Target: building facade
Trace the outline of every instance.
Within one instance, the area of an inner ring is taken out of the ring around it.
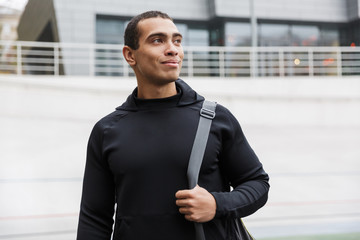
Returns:
[[[161,0],[157,1],[137,0],[133,1],[119,0],[29,0],[19,25],[18,30],[19,40],[94,43],[123,43],[123,34],[126,23],[135,15],[144,11],[156,9],[166,12],[174,19],[179,29],[184,34],[184,44],[194,46],[251,46],[250,0],[196,0],[170,1]],[[360,44],[360,0],[320,0],[316,1],[308,0],[291,1],[283,0],[254,0],[254,14],[257,20],[257,46],[347,46]]]
[[[8,6],[1,6],[0,4],[0,40],[16,40],[17,38],[17,27],[21,13],[21,11],[17,9],[6,7]]]
[[[142,12],[150,10],[159,10],[168,13],[173,19],[184,38],[183,46],[224,46],[235,47],[264,46],[356,46],[360,45],[360,0],[300,0],[296,1],[278,0],[184,0],[180,1],[164,0],[153,1],[141,0],[128,1],[124,0],[29,0],[18,26],[18,40],[31,41],[91,44],[97,43],[104,44],[123,44],[123,33],[127,23],[132,17]],[[95,60],[109,59],[110,54],[122,55],[120,50],[95,50]],[[83,70],[68,63],[65,71],[74,73],[78,71],[83,75]],[[74,51],[62,49],[62,59],[69,58]],[[98,68],[109,67],[103,64],[90,62],[85,68],[94,65]],[[256,32],[256,43],[252,42],[253,37]],[[116,75],[124,75],[128,70],[124,68],[123,73]],[[100,54],[108,56],[102,58]],[[121,60],[121,55],[117,59]]]

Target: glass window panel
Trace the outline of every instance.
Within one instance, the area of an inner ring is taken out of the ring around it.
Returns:
[[[188,45],[193,46],[208,46],[209,44],[209,34],[207,30],[205,29],[189,29],[188,34]]]
[[[209,32],[207,28],[200,25],[180,23],[176,23],[176,25],[179,31],[183,36],[182,46],[208,46],[209,44]]]
[[[96,23],[96,41],[97,43],[118,44],[123,44],[124,42],[123,37],[125,29],[127,22],[123,21],[124,20],[113,19],[101,18],[97,18]]]
[[[260,37],[259,38],[260,46],[288,46],[290,43],[290,26],[285,24],[260,24],[259,27],[259,33]]]
[[[319,45],[320,33],[319,28],[316,26],[307,26],[293,25],[291,29],[292,35],[292,44],[290,45],[297,46],[315,46]]]
[[[323,28],[321,29],[320,40],[320,45],[323,46],[339,46],[340,44],[340,34],[338,29]]]
[[[226,23],[225,24],[225,46],[251,46],[251,28],[249,23],[244,23],[228,22]]]

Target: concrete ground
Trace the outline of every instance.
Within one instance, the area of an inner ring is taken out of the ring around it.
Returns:
[[[0,226],[0,239],[23,240],[66,240],[75,239],[87,140],[92,127],[96,120],[123,102],[125,94],[117,99],[110,93],[106,101],[101,102],[105,95],[84,95],[83,90],[62,91],[42,86],[40,90],[30,85],[16,85],[2,84],[0,88]],[[360,124],[343,124],[343,122],[321,125],[317,121],[313,123],[299,124],[295,121],[288,124],[266,124],[266,120],[252,124],[237,113],[238,118],[249,141],[263,163],[271,178],[271,188],[268,204],[251,216],[244,219],[246,226],[256,238],[308,235],[349,233],[360,232]],[[360,106],[359,96],[351,100],[355,118]],[[253,109],[253,111],[265,111],[270,105],[263,104],[260,108]],[[86,104],[93,106],[94,112]],[[234,112],[242,112],[237,108]],[[78,105],[84,106],[83,111]],[[126,89],[126,95],[131,87]],[[19,93],[23,99],[19,100]]]

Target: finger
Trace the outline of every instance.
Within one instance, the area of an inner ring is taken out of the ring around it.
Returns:
[[[180,199],[176,200],[176,205],[180,207],[183,207],[188,206],[187,200],[185,199]]]
[[[181,207],[180,209],[179,207],[179,212],[182,214],[186,215],[190,215],[193,214],[192,210],[189,208],[185,207]]]
[[[191,191],[193,190],[180,190],[176,192],[175,197],[178,199],[182,199],[187,198],[191,196]]]
[[[185,219],[189,221],[193,221],[192,217],[189,215],[185,215]]]
[[[193,214],[187,214],[189,215],[184,215],[185,219],[189,221],[196,222],[201,222],[201,220]]]
[[[179,199],[177,200],[176,201],[176,205],[180,207],[194,207],[194,200],[192,199]]]

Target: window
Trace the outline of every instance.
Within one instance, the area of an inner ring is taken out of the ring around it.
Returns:
[[[338,29],[336,28],[322,28],[320,32],[320,45],[323,46],[339,46],[340,44],[340,34]]]
[[[204,26],[200,24],[194,24],[176,23],[176,25],[179,31],[183,36],[183,40],[182,45],[187,46],[208,46],[209,44],[209,33],[208,29]]]
[[[286,24],[277,24],[263,23],[259,25],[259,40],[260,46],[338,46],[340,41],[340,35],[339,30],[335,27],[325,27],[321,28],[318,26],[290,25]]]
[[[190,46],[208,46],[209,44],[209,34],[207,30],[205,29],[189,29],[188,32],[189,37],[188,41]]]
[[[319,28],[316,26],[309,26],[293,25],[292,27],[291,25],[292,40],[291,45],[294,46],[317,46],[319,45],[320,33]]]
[[[96,43],[118,44],[123,44],[124,42],[123,38],[125,29],[127,22],[123,20],[121,20],[114,18],[98,16],[96,20]]]
[[[260,24],[259,27],[259,40],[260,46],[286,46],[290,45],[290,26],[285,24]]]
[[[95,75],[108,76],[120,76],[124,75],[124,68],[130,68],[127,66],[123,67],[123,60],[122,51],[119,49],[108,49],[99,44],[95,51]],[[101,44],[124,44],[124,32],[126,27],[127,21],[119,19],[115,17],[107,16],[97,16],[96,23],[96,43]]]
[[[251,28],[249,23],[244,23],[228,22],[226,23],[225,24],[225,46],[251,46]]]

